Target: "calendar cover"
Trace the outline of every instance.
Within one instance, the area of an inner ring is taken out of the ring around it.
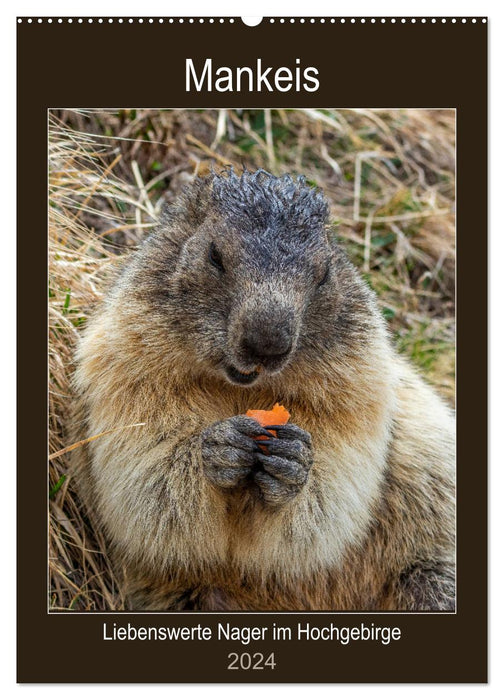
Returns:
[[[487,20],[481,17],[266,17],[256,21],[233,17],[40,17],[17,18],[18,142],[18,279],[19,425],[31,425],[30,440],[20,428],[18,446],[18,682],[484,683],[487,675],[486,411],[487,333]],[[31,191],[28,205],[25,176],[28,167]]]

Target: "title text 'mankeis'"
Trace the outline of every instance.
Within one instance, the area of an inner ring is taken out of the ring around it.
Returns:
[[[208,58],[196,63],[190,58],[186,58],[186,92],[194,91],[219,92],[297,92],[314,92],[318,90],[320,85],[318,78],[319,71],[314,66],[306,67],[301,66],[301,59],[295,58],[295,65],[278,67],[264,66],[261,58],[256,59],[255,65],[237,67],[215,66],[212,59]]]

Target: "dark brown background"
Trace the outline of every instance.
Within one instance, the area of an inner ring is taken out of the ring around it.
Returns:
[[[59,24],[53,17],[53,24],[18,23],[18,337],[18,680],[22,682],[177,682],[247,681],[270,682],[485,682],[487,673],[487,582],[486,503],[487,310],[486,291],[487,235],[487,25],[481,22],[415,23],[344,23],[268,23],[249,29],[237,17],[234,23],[153,23],[86,23]],[[47,362],[46,331],[47,109],[53,107],[310,107],[451,107],[457,109],[457,281],[458,561],[457,614],[365,614],[241,615],[165,614],[47,614]],[[216,628],[218,620],[236,625],[295,624],[299,621],[320,625],[354,626],[362,622],[401,627],[403,640],[388,645],[356,641],[345,647],[336,642],[242,643],[192,642],[101,642],[103,622],[149,626],[203,624]],[[261,57],[265,66],[292,66],[296,58],[319,69],[320,89],[314,93],[185,93],[185,58],[202,59],[212,57],[215,65],[252,65]],[[276,651],[276,671],[226,671],[228,651]],[[25,173],[29,171],[31,199],[25,203]],[[29,441],[23,428],[30,425]]]

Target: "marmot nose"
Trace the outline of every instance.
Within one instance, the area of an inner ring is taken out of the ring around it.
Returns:
[[[279,359],[289,353],[292,347],[292,339],[290,331],[280,328],[272,329],[259,329],[254,333],[251,329],[243,336],[242,345],[243,351],[252,362],[263,364]]]

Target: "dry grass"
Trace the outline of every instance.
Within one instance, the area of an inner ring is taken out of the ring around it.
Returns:
[[[129,251],[148,233],[162,210],[196,174],[204,174],[215,164],[265,168],[275,173],[304,172],[309,182],[321,186],[329,198],[335,230],[356,265],[377,292],[400,351],[408,354],[424,375],[453,406],[454,399],[455,255],[454,201],[454,112],[449,110],[283,110],[181,111],[127,110],[112,112],[89,110],[58,111],[50,114],[49,135],[49,280],[49,308],[50,330],[49,369],[50,453],[61,453],[50,460],[50,606],[51,610],[107,610],[123,608],[120,589],[109,562],[101,533],[94,530],[84,515],[68,474],[67,431],[73,351],[80,327]]]

